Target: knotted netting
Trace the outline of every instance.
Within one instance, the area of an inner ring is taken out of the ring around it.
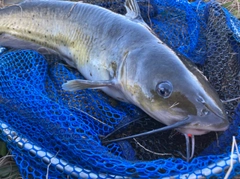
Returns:
[[[152,119],[135,106],[114,100],[98,90],[84,90],[76,92],[67,92],[62,90],[61,85],[68,80],[82,78],[78,71],[68,66],[56,55],[43,55],[31,50],[21,50],[2,48],[0,59],[0,123],[1,139],[6,142],[19,168],[21,175],[26,178],[138,178],[191,177],[198,177],[225,176],[230,160],[232,137],[236,135],[236,141],[240,143],[239,125],[240,119],[240,106],[237,100],[229,100],[240,96],[239,82],[240,74],[240,22],[217,3],[213,1],[206,3],[200,1],[190,2],[183,0],[153,0],[149,2],[143,1],[139,2],[143,17],[160,38],[177,52],[195,63],[204,73],[214,87],[218,92],[221,99],[227,101],[226,107],[231,125],[227,131],[220,133],[211,133],[196,137],[196,150],[194,158],[188,163],[184,158],[186,145],[182,135],[173,130],[119,142],[104,144],[100,141],[103,137],[117,130],[115,137],[125,136],[162,127],[163,125]],[[103,6],[119,13],[126,13],[121,0],[119,1],[85,1],[87,2]],[[234,157],[234,166],[230,176],[240,175],[240,166]]]

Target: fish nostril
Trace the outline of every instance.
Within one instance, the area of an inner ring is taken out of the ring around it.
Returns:
[[[204,108],[204,109],[201,110],[201,112],[200,116],[205,116],[209,114],[209,110],[208,110]]]
[[[205,100],[200,96],[198,96],[197,99],[197,101],[203,104],[204,102],[205,104]]]

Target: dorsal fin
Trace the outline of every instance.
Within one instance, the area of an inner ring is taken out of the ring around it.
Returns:
[[[141,14],[140,9],[136,0],[126,0],[124,6],[125,4],[125,6],[127,13],[125,15],[127,18],[146,27],[146,28],[152,32],[151,28],[146,24],[141,16]]]
[[[126,0],[125,3],[125,7],[127,12],[125,16],[132,20],[138,19],[136,20],[142,20],[140,9],[136,1],[137,0]]]

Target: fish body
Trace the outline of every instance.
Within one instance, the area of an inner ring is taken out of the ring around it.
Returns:
[[[1,5],[5,6],[19,3],[23,1],[24,0],[2,0],[0,1]]]
[[[189,62],[186,59],[178,57],[177,54],[161,41],[141,19],[138,8],[132,0],[128,1],[132,5],[126,5],[128,13],[124,16],[100,7],[83,3],[63,2],[59,1],[47,2],[43,1],[35,2],[26,2],[16,6],[10,6],[0,10],[0,33],[6,33],[28,41],[33,42],[52,49],[64,56],[68,64],[78,69],[87,80],[73,80],[63,84],[63,89],[73,91],[88,88],[99,88],[112,97],[118,100],[134,104],[139,107],[153,118],[167,125],[171,125],[188,117],[191,122],[184,126],[177,129],[184,134],[202,135],[210,131],[222,131],[227,129],[229,124],[223,106],[216,93],[211,87],[203,75]]]

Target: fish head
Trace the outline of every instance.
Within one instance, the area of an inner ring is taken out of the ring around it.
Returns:
[[[200,135],[213,131],[223,131],[227,129],[229,125],[229,122],[224,107],[215,90],[210,85],[207,80],[197,68],[187,60],[178,56],[170,49],[164,46],[165,47],[155,49],[149,52],[145,52],[142,50],[129,53],[122,68],[122,76],[121,74],[123,90],[129,101],[138,106],[149,115],[158,121],[167,125],[171,125],[187,118],[188,116],[190,122],[187,124],[176,129],[185,134]]]

